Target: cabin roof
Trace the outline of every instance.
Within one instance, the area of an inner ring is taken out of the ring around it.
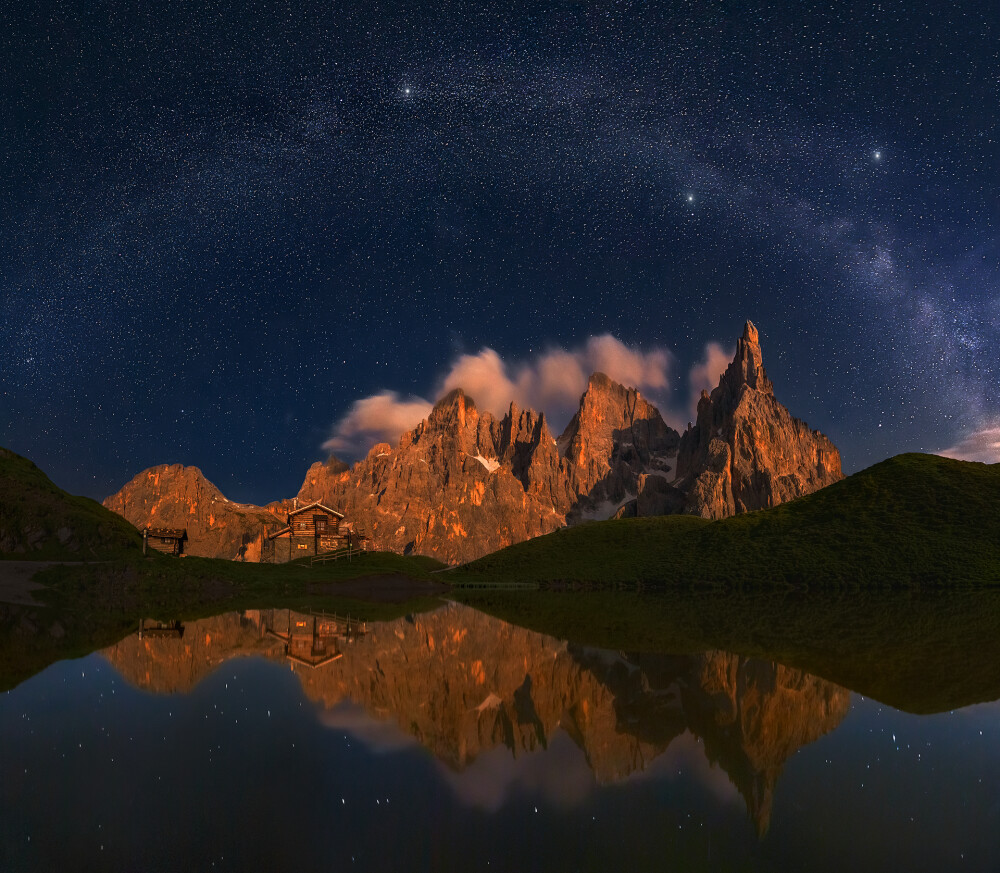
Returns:
[[[186,529],[151,528],[150,526],[146,531],[148,535],[161,538],[166,538],[187,539]]]
[[[290,526],[285,526],[285,527],[268,535],[268,539],[273,539],[281,535],[286,533],[290,533],[291,529]]]
[[[296,515],[309,510],[317,509],[321,509],[334,515],[342,519],[345,517],[344,514],[339,512],[324,505],[318,501],[316,501],[307,505],[291,511],[288,513],[289,517]]]

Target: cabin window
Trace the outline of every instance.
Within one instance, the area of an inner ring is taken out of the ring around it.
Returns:
[[[314,518],[315,527],[318,534],[326,533],[327,529],[327,522],[328,520],[326,516],[316,515]]]

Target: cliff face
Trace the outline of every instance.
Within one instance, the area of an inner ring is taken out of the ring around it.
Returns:
[[[449,766],[461,770],[485,751],[504,746],[514,755],[544,749],[556,730],[563,730],[580,746],[599,783],[615,783],[646,767],[686,730],[702,740],[709,760],[721,766],[745,798],[749,814],[761,832],[767,829],[774,789],[784,763],[798,748],[834,728],[848,711],[850,693],[826,681],[780,665],[720,652],[697,655],[629,655],[579,647],[513,625],[454,603],[431,613],[369,626],[369,633],[342,647],[342,658],[312,669],[291,663],[308,697],[329,709],[344,700],[359,704],[375,719],[392,721]],[[263,611],[187,623],[182,639],[130,637],[104,652],[124,677],[139,686],[160,692],[188,690],[227,657],[255,653],[278,659],[285,655],[265,633],[274,617]]]
[[[577,499],[573,508],[575,517],[607,517],[643,491],[646,477],[652,476],[666,481],[672,474],[680,438],[677,433],[666,425],[657,409],[642,398],[638,391],[618,384],[602,373],[594,373],[581,400],[580,408],[558,441],[565,459],[570,489]]]
[[[260,507],[230,502],[197,468],[178,465],[161,465],[144,471],[136,476],[117,493],[104,500],[104,506],[122,516],[140,529],[147,527],[186,528],[189,540],[184,544],[185,553],[205,557],[239,558],[252,561],[259,560],[261,538],[284,525],[284,519]]]
[[[715,519],[776,505],[812,492],[843,478],[839,452],[829,439],[792,416],[774,397],[773,387],[764,370],[757,329],[748,321],[735,357],[711,395],[704,392],[698,404],[697,423],[683,434],[679,446],[677,487],[685,493],[685,512]]]
[[[303,502],[320,501],[345,513],[347,520],[370,536],[376,549],[427,555],[456,564],[585,519],[689,513],[716,518],[776,505],[842,479],[839,453],[828,439],[791,416],[775,398],[764,368],[756,329],[748,321],[735,358],[711,395],[702,394],[695,426],[681,436],[666,425],[658,411],[635,390],[593,373],[575,416],[558,440],[553,439],[544,415],[512,405],[501,419],[480,410],[459,388],[440,400],[427,419],[393,445],[380,443],[352,468],[334,459],[310,467],[297,498]],[[227,558],[259,555],[259,538],[284,518],[291,501],[261,509],[229,503],[195,468],[159,467],[144,472],[104,503],[138,526],[188,527],[191,553]]]
[[[428,419],[403,436],[396,448],[384,443],[376,445],[363,460],[349,470],[337,472],[320,463],[310,468],[298,496],[300,501],[320,500],[341,510],[373,539],[376,548],[430,555],[448,562],[463,561],[563,526],[570,499],[563,468],[544,416],[512,405],[502,420],[478,411],[473,401],[457,389],[438,402]]]
[[[445,398],[416,430],[403,436],[397,449],[382,443],[355,469],[329,474],[321,463],[311,468],[299,497],[344,505],[349,515],[370,522],[376,547],[430,554],[450,562],[469,560],[504,546],[584,519],[688,513],[714,519],[771,506],[810,493],[842,478],[839,453],[828,439],[793,417],[777,400],[763,366],[757,329],[748,321],[734,359],[711,395],[704,394],[699,404],[697,424],[681,436],[666,425],[658,411],[637,393],[595,372],[575,416],[553,446],[543,416],[513,408],[501,422],[467,411],[473,404],[461,394]],[[481,465],[460,465],[461,459],[479,456]]]

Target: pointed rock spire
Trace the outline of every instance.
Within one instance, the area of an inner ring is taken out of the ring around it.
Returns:
[[[763,366],[758,333],[752,322],[747,321],[734,358],[710,396],[703,395],[698,403],[697,424],[683,435],[677,461],[678,478],[687,494],[687,511],[710,519],[773,506],[816,490],[842,478],[839,452],[827,438],[795,418],[774,397],[773,387]]]
[[[738,341],[736,355],[723,377],[722,381],[729,389],[733,396],[737,396],[742,386],[747,385],[764,393],[773,395],[773,386],[766,374],[763,364],[758,332],[752,321],[747,320],[742,335]]]

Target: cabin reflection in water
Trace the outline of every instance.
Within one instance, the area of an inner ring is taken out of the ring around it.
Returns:
[[[341,658],[340,644],[366,632],[366,624],[346,616],[324,613],[301,613],[287,609],[250,611],[244,613],[245,618],[255,619],[266,634],[283,642],[288,660],[308,667],[315,668]]]
[[[174,621],[164,622],[152,619],[140,619],[138,631],[139,640],[145,637],[178,638],[183,637],[184,631],[184,626],[182,622],[178,621]]]

